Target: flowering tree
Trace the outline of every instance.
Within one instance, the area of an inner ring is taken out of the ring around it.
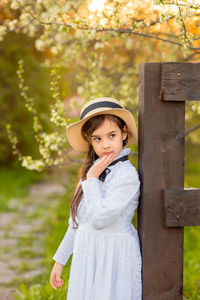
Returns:
[[[30,156],[23,156],[17,147],[18,141],[11,129],[11,124],[7,125],[8,134],[13,146],[13,153],[18,155],[24,167],[31,169],[42,170],[47,166],[64,164],[67,143],[65,129],[67,124],[74,121],[70,116],[69,111],[74,107],[79,108],[79,104],[73,98],[69,100],[67,111],[59,93],[59,68],[64,67],[70,70],[76,69],[71,80],[76,82],[77,94],[83,99],[83,103],[95,97],[103,96],[112,96],[118,98],[130,111],[137,112],[138,76],[138,64],[144,61],[198,61],[200,54],[200,28],[199,23],[200,3],[192,0],[174,1],[159,0],[153,1],[135,1],[125,0],[111,1],[101,0],[97,1],[93,0],[84,1],[80,0],[40,1],[26,0],[5,0],[1,2],[0,31],[0,37],[1,43],[8,32],[22,33],[35,38],[35,46],[38,51],[51,52],[52,59],[46,58],[45,64],[48,68],[54,61],[53,66],[50,71],[52,76],[51,87],[53,97],[55,101],[51,108],[51,115],[50,120],[58,129],[50,133],[45,132],[39,120],[38,114],[34,107],[34,100],[28,94],[28,87],[25,83],[23,61],[19,61],[18,75],[21,94],[25,101],[27,109],[33,114],[35,137],[38,143],[41,159],[35,160]],[[188,102],[186,103],[193,115],[200,116],[200,104]],[[191,113],[186,116],[186,121],[191,119]]]

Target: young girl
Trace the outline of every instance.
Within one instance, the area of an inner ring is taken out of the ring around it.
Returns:
[[[71,205],[67,231],[61,243],[53,257],[55,261],[50,278],[50,284],[55,289],[62,286],[64,282],[61,278],[62,269],[67,262],[73,252],[67,296],[67,300],[142,300],[141,267],[141,257],[139,239],[137,231],[131,223],[138,204],[140,192],[140,183],[137,171],[128,158],[131,149],[124,147],[137,141],[137,130],[134,118],[128,110],[124,109],[120,102],[112,98],[104,97],[87,102],[81,110],[80,121],[70,125],[67,129],[68,141],[75,150],[86,152],[87,156],[80,171],[79,180]]]

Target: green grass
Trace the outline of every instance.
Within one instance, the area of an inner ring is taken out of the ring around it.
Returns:
[[[199,256],[200,250],[200,226],[196,226],[192,227],[188,226],[184,226],[184,273],[183,282],[184,300],[200,300],[200,254]],[[189,162],[185,167],[185,183],[184,188],[200,188],[200,162]]]
[[[59,290],[54,291],[49,284],[47,283],[43,285],[36,283],[33,284],[29,287],[27,287],[24,283],[20,284],[20,289],[17,289],[16,294],[14,297],[17,299],[22,300],[20,299],[27,300],[62,300],[66,299],[66,289],[62,288]]]
[[[187,188],[200,188],[200,161],[198,162],[192,162],[186,163],[185,170],[185,182],[184,187]]]
[[[17,256],[23,258],[21,259],[30,258],[39,258],[43,256],[43,253],[39,252],[36,252],[30,249],[21,249],[23,250],[19,250],[17,253]]]
[[[34,241],[38,238],[34,236],[33,236],[26,234],[28,235],[18,237],[17,241],[17,245],[15,246],[19,247],[23,247],[27,246],[31,247],[34,243]]]
[[[35,171],[29,171],[25,169],[21,168],[15,168],[11,169],[1,168],[0,171],[0,192],[1,190],[0,197],[0,212],[5,211],[9,211],[11,210],[8,205],[9,200],[12,198],[21,198],[27,195],[29,185],[34,182],[39,180],[42,178],[42,174]]]
[[[12,264],[10,268],[13,270],[15,270],[19,273],[25,273],[23,272],[34,270],[36,268],[35,264],[26,263],[28,262],[22,260],[20,264],[17,266],[13,266]]]
[[[199,300],[200,298],[200,255],[199,257],[200,249],[200,228],[199,226],[197,227],[185,227],[184,230],[184,281],[183,279],[184,293],[185,299],[195,300]]]

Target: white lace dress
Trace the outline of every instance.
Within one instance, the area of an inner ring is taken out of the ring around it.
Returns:
[[[73,229],[73,222],[70,214],[68,229],[61,243],[53,257],[54,260],[64,265],[67,263],[69,257],[73,253],[71,265],[67,296],[67,300],[142,300],[141,267],[142,265],[138,233],[131,222],[138,204],[140,192],[140,182],[136,168],[128,160],[123,162],[120,161],[114,165],[109,167],[111,171],[103,182],[96,178],[90,178],[84,181],[80,181],[83,191],[83,197],[79,205],[77,221],[79,225],[77,229]],[[119,158],[130,153],[130,148],[123,148],[115,159]],[[96,163],[100,158],[93,162]]]

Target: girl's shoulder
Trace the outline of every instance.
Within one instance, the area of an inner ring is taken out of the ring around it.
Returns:
[[[136,167],[129,161],[131,160],[127,160],[125,161],[120,161],[116,164],[112,166],[108,166],[108,168],[113,168],[113,170],[120,170],[118,169],[123,170],[129,172],[134,172],[138,173]]]
[[[135,166],[128,160],[124,162],[119,161],[116,165],[109,167],[111,170],[110,174],[113,179],[120,178],[122,179],[120,180],[125,180],[133,178],[137,180],[139,180],[139,177],[138,172]]]

